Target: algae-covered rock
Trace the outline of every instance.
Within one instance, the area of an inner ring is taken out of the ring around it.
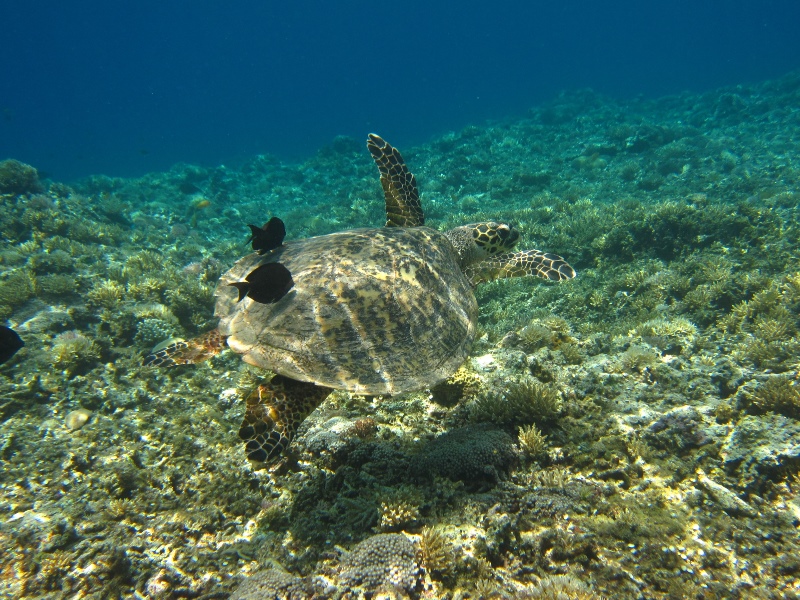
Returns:
[[[713,441],[705,429],[702,416],[696,409],[690,406],[682,406],[671,410],[663,415],[651,424],[646,432],[645,438],[648,443],[656,447],[682,452],[698,447]]]
[[[740,420],[722,448],[722,453],[725,459],[725,466],[729,473],[738,472],[741,483],[748,487],[759,486],[779,469],[800,461],[800,421],[776,414],[768,414],[760,416],[745,416]]]

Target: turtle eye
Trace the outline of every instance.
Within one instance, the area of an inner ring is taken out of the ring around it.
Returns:
[[[511,233],[511,228],[507,225],[503,224],[498,227],[497,232],[498,236],[503,240],[505,240],[509,237]]]

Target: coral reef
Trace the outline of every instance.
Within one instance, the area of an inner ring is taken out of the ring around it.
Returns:
[[[379,529],[384,532],[406,530],[412,530],[420,520],[420,513],[419,506],[422,501],[421,495],[417,494],[413,488],[405,487],[400,487],[381,501]]]
[[[0,194],[7,194],[22,195],[30,193],[41,192],[43,188],[40,182],[37,170],[31,166],[12,159],[0,161]]]
[[[551,575],[543,578],[537,583],[527,587],[518,594],[517,598],[529,600],[537,599],[546,600],[602,600],[602,596],[593,593],[588,586],[576,578],[568,575]]]
[[[291,239],[384,222],[381,189],[359,143],[342,137],[298,165],[259,155],[237,168],[182,165],[133,180],[98,176],[68,185],[42,180],[34,168],[12,160],[0,164],[0,319],[23,337],[25,348],[0,367],[0,568],[0,596],[27,598],[409,597],[414,598],[707,598],[794,597],[800,585],[798,544],[800,277],[798,267],[800,168],[790,158],[800,131],[800,76],[663,99],[618,102],[586,90],[565,94],[521,117],[452,132],[403,153],[425,191],[426,222],[439,230],[488,218],[517,223],[525,246],[561,252],[580,273],[568,286],[514,278],[477,287],[480,316],[473,354],[460,370],[432,390],[395,397],[362,397],[337,391],[304,422],[284,463],[258,471],[245,461],[235,432],[242,418],[241,396],[270,374],[248,368],[229,352],[201,364],[162,372],[141,366],[141,356],[168,338],[189,337],[213,327],[214,287],[221,272],[244,252],[247,226],[277,214],[286,221]]]
[[[794,379],[779,375],[775,375],[770,377],[751,394],[744,399],[744,408],[749,412],[756,414],[762,414],[770,412],[779,413],[800,420],[800,393]]]
[[[426,571],[434,576],[438,579],[440,575],[446,575],[452,571],[453,561],[453,553],[450,546],[450,542],[441,528],[433,527],[427,527],[422,530],[420,538],[420,547],[422,559],[422,565]]]
[[[465,397],[475,395],[480,389],[481,380],[476,374],[463,367],[444,381],[438,384],[431,389],[431,399],[437,404],[448,407],[453,406]]]
[[[539,429],[535,425],[531,425],[519,428],[518,438],[518,442],[523,454],[531,458],[535,458],[540,456],[546,451],[547,445],[546,438]]]

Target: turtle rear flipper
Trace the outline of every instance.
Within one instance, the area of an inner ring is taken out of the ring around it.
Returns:
[[[239,430],[239,436],[245,443],[245,451],[248,459],[258,463],[270,463],[277,459],[290,444],[298,427],[312,411],[325,400],[332,390],[312,383],[298,381],[276,374],[268,384],[261,385],[251,392],[247,398],[244,418]]]
[[[145,366],[167,367],[201,362],[219,353],[225,348],[227,337],[221,334],[217,328],[189,340],[180,340],[146,356],[143,362]]]
[[[536,276],[553,281],[561,281],[571,279],[576,276],[576,272],[561,256],[536,250],[527,250],[518,252],[502,254],[482,261],[464,268],[465,274],[473,286],[496,279],[529,276]]]

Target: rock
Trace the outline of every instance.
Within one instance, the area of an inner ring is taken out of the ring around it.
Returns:
[[[753,517],[757,515],[757,511],[743,500],[738,497],[734,492],[710,479],[702,470],[698,470],[696,481],[698,487],[705,491],[720,508],[729,514],[734,515],[743,515]]]
[[[645,440],[655,447],[683,452],[699,447],[712,441],[704,428],[702,415],[694,408],[689,406],[681,406],[667,412],[651,424],[645,433]]]
[[[777,414],[747,415],[738,422],[721,449],[726,470],[730,474],[738,473],[741,482],[744,486],[758,488],[768,479],[785,467],[800,462],[800,421]]]
[[[84,408],[79,408],[68,413],[65,418],[65,424],[67,428],[73,431],[81,429],[90,419],[92,411]]]

